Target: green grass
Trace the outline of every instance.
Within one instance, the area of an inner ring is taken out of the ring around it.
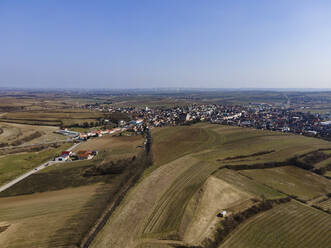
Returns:
[[[19,154],[7,155],[0,157],[0,184],[4,184],[9,181],[32,169],[53,158],[62,151],[73,145],[68,143],[63,145],[58,148],[52,148],[44,150],[39,152],[35,152],[23,153]]]
[[[330,181],[321,176],[305,170],[295,167],[289,166],[275,168],[265,169],[244,170],[239,172],[259,182],[267,185],[275,189],[285,193],[292,196],[295,196],[302,200],[309,200],[319,196],[324,195],[331,192],[331,185]]]
[[[323,212],[303,205],[295,202],[290,202],[288,203],[279,205],[270,210],[259,214],[253,217],[238,227],[230,236],[219,248],[249,248],[262,247],[277,248],[281,247],[292,248],[300,247],[305,248],[310,248],[314,247],[323,248],[329,248],[331,241],[330,229],[331,223],[331,216]]]

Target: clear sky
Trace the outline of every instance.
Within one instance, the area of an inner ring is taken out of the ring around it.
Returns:
[[[242,87],[285,88],[331,88],[331,0],[321,0],[194,0],[87,0],[0,0],[0,87],[103,88],[195,87],[230,88]]]

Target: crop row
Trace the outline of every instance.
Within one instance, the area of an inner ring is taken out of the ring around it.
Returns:
[[[328,248],[331,242],[331,237],[329,234],[331,223],[331,217],[327,214],[295,202],[291,202],[286,204],[280,205],[271,210],[258,215],[238,228],[221,247],[222,248],[233,247],[231,248],[248,247],[289,247],[313,247]]]
[[[188,203],[196,191],[204,182],[212,172],[215,168],[215,165],[204,163],[199,163],[194,165],[187,170],[177,179],[174,182],[170,187],[161,197],[157,203],[154,207],[152,213],[148,219],[143,232],[144,234],[151,233],[169,234],[171,233],[176,236],[178,231],[183,214]]]

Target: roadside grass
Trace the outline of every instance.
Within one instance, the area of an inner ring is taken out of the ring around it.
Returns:
[[[326,248],[330,247],[331,239],[330,233],[331,219],[330,215],[318,210],[308,207],[296,202],[292,201],[288,203],[279,205],[270,210],[258,214],[239,226],[219,248],[244,248],[267,247],[273,248],[284,247],[288,248],[305,247],[313,247]]]
[[[307,201],[317,197],[331,192],[331,184],[329,180],[323,177],[309,171],[305,170],[292,166],[284,166],[275,168],[261,169],[241,170],[240,173],[247,176],[260,183],[267,185],[288,195],[294,196],[300,199],[300,200]]]
[[[15,197],[0,198],[0,223],[6,223],[10,227],[0,235],[0,247],[20,248],[31,247],[37,247],[44,248],[49,247],[75,247],[75,243],[83,230],[79,227],[79,221],[86,224],[89,215],[79,220],[68,222],[76,215],[81,212],[93,212],[93,206],[87,203],[97,195],[97,191],[98,185],[91,185],[82,187],[66,189],[62,190]],[[67,230],[59,235],[55,235],[58,230],[64,228]],[[68,245],[69,240],[71,241],[69,246]]]
[[[51,148],[38,152],[21,153],[19,154],[5,155],[0,157],[0,184],[4,184],[9,181],[17,177],[47,161],[53,158],[62,151],[73,145],[69,143],[66,143],[57,148]]]

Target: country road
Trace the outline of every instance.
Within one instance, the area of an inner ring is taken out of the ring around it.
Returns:
[[[17,183],[21,181],[31,175],[47,167],[52,165],[53,164],[57,162],[52,161],[48,161],[24,174],[0,187],[0,192],[2,192],[11,187]],[[68,149],[66,149],[70,151],[72,150],[81,143],[76,143],[78,144],[75,144]]]

